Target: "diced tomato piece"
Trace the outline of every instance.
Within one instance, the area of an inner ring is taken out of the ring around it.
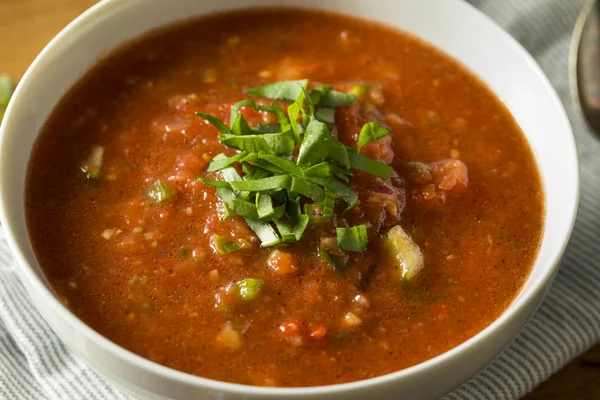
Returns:
[[[231,322],[227,322],[220,331],[216,334],[216,341],[219,346],[226,348],[230,350],[237,350],[241,348],[243,344],[243,339],[239,332],[234,329]]]
[[[361,149],[361,153],[369,157],[388,165],[392,163],[394,158],[394,153],[392,149],[392,137],[393,136],[389,135],[376,141],[370,143]]]
[[[336,108],[336,129],[339,140],[351,147],[355,148],[359,134],[364,124],[370,121],[376,120],[379,115],[379,111],[370,103],[366,109],[360,102],[355,102],[352,106]],[[385,164],[389,164],[393,161],[394,155],[392,147],[392,134],[370,143],[361,149],[362,154],[381,162]],[[386,123],[380,122],[384,125]]]
[[[423,198],[426,200],[428,200],[436,198],[438,194],[437,193],[436,186],[433,184],[427,184],[423,189],[421,193]]]
[[[335,122],[336,120],[336,128],[338,139],[348,146],[355,148],[359,133],[362,127],[359,114],[360,104],[357,102],[348,107],[341,107],[336,109]]]
[[[242,107],[239,111],[244,117],[250,126],[254,126],[258,124],[275,124],[279,122],[275,114],[266,112],[258,111],[255,110],[251,107]],[[270,105],[270,103],[264,100],[258,100],[257,103],[264,105]],[[279,105],[284,109],[283,105]]]
[[[275,274],[280,275],[287,275],[295,273],[298,269],[296,260],[292,253],[280,250],[274,250],[269,257],[268,264],[271,269]]]
[[[312,339],[319,340],[325,337],[326,333],[327,333],[327,329],[324,325],[320,324],[313,328],[310,334],[310,338]]]
[[[295,346],[299,346],[304,343],[304,339],[302,335],[301,328],[301,322],[298,318],[293,320],[285,321],[279,326],[279,331],[282,338],[287,342]]]
[[[419,162],[412,162],[408,164],[410,170],[411,176],[415,183],[420,183],[418,184],[426,183],[430,182],[433,178],[431,172],[431,167],[427,164]]]
[[[285,338],[287,336],[299,334],[300,330],[300,322],[297,320],[294,320],[290,321],[284,321],[279,327],[280,331]]]
[[[465,164],[459,160],[450,158],[427,164],[415,162],[409,164],[412,174],[412,180],[416,185],[425,185],[414,192],[416,198],[427,200],[437,199],[443,204],[447,199],[447,193],[456,188],[466,188],[468,184],[468,170]]]
[[[445,160],[438,161],[431,164],[431,171],[434,181],[440,189],[448,191],[458,185],[466,187],[468,183],[468,171],[466,166],[462,161],[454,159],[443,159]]]

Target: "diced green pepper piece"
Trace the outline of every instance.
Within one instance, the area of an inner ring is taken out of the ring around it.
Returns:
[[[262,290],[262,282],[257,279],[248,278],[237,282],[236,285],[237,289],[238,289],[241,300],[246,302],[254,300],[258,297]]]
[[[213,235],[213,244],[217,251],[221,254],[227,254],[240,249],[240,246],[235,242],[224,237],[217,235]]]
[[[355,85],[347,92],[360,100],[361,99],[367,94],[371,86],[367,85],[359,84],[361,85]]]
[[[346,263],[344,256],[337,256],[321,248],[319,252],[320,257],[331,267],[335,270],[340,271],[344,270]]]
[[[157,180],[146,192],[146,196],[156,204],[161,204],[169,202],[174,200],[176,196],[176,192],[165,183],[161,180]]]
[[[336,228],[337,242],[339,247],[344,250],[354,252],[361,252],[366,249],[368,240],[367,235],[367,230],[365,225],[360,225],[347,228]]]

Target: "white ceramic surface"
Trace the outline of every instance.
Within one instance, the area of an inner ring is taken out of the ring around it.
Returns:
[[[557,269],[557,265],[571,231],[577,207],[579,182],[577,155],[568,120],[556,94],[535,62],[516,42],[481,13],[459,0],[305,0],[301,2],[289,0],[105,0],[86,12],[61,32],[36,59],[20,83],[8,109],[0,133],[0,217],[22,280],[35,305],[55,331],[71,349],[100,373],[133,391],[154,398],[201,399],[303,399],[316,398],[339,399],[386,398],[425,399],[436,398],[466,381],[487,364],[507,346],[538,307]],[[214,11],[256,5],[284,5],[333,10],[377,20],[413,33],[447,52],[480,76],[504,101],[522,127],[534,150],[543,179],[547,202],[547,216],[542,246],[531,276],[519,296],[500,318],[485,330],[463,344],[440,356],[410,368],[378,378],[347,384],[321,387],[280,389],[229,384],[197,377],[166,368],[130,353],[97,334],[62,306],[50,290],[33,253],[25,225],[24,204],[24,183],[27,164],[33,143],[52,109],[69,88],[104,55],[124,42],[152,29],[180,20]]]

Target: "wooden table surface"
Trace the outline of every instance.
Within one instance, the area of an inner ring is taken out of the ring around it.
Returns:
[[[0,72],[10,74],[14,79],[19,79],[38,53],[52,38],[61,29],[84,10],[95,3],[95,0],[0,0]],[[552,399],[587,400],[600,399],[600,346],[597,346],[586,354],[571,363],[525,398],[527,400],[548,400]]]

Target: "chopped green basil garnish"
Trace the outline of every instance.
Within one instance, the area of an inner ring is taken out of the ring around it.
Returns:
[[[292,130],[298,142],[300,142],[300,135],[304,132],[304,128],[298,120],[299,116],[303,115],[303,120],[306,113],[304,109],[305,93],[306,92],[302,91],[294,102],[290,105],[287,110]]]
[[[268,247],[276,245],[281,243],[281,239],[277,233],[271,225],[265,222],[249,219],[246,218],[245,220],[249,227],[257,236],[261,241],[262,247]]]
[[[218,196],[225,202],[230,211],[237,215],[251,220],[267,222],[281,218],[284,214],[285,208],[283,205],[277,206],[273,208],[273,213],[263,217],[260,217],[256,202],[249,201],[239,197],[231,190],[227,188],[218,188],[217,191]],[[211,181],[216,182],[220,181]]]
[[[346,228],[336,228],[336,233],[338,246],[342,249],[348,251],[356,252],[360,252],[366,249],[367,245],[367,234],[366,225],[359,225],[354,227]]]
[[[321,107],[316,111],[315,116],[315,118],[319,121],[327,124],[332,125],[335,123],[335,109],[330,107]]]
[[[252,129],[258,133],[276,133],[280,131],[280,125],[278,124],[258,124]]]
[[[165,183],[161,180],[157,180],[146,192],[146,196],[155,204],[160,204],[168,202],[174,200],[176,196],[176,192]]]
[[[390,175],[394,168],[377,161],[352,151],[349,152],[350,163],[353,168],[367,173],[378,177],[385,180],[389,178]]]
[[[344,261],[341,257],[337,257],[321,248],[319,251],[319,254],[322,259],[335,270],[340,271],[344,269],[345,265]]]
[[[308,80],[291,81],[284,81],[276,82],[265,86],[247,90],[246,93],[274,100],[284,100],[295,101],[306,88],[308,84]]]
[[[303,166],[309,166],[321,162],[326,158],[330,158],[340,163],[344,166],[349,167],[349,161],[346,147],[340,142],[333,138],[327,125],[313,118],[310,121],[306,129],[302,143],[299,150],[297,164]]]
[[[231,109],[230,116],[230,127],[234,126],[238,118],[239,114],[239,110],[244,107],[250,107],[256,110],[257,106],[253,99],[247,99],[238,102],[233,105]]]
[[[227,146],[254,153],[258,153],[281,154],[293,151],[294,143],[292,138],[291,142],[288,137],[282,133],[276,133],[272,134],[246,135],[225,134],[218,137]],[[276,153],[275,146],[278,150]]]
[[[275,100],[282,100],[295,101],[304,93],[308,94],[306,99],[311,105],[325,107],[342,107],[351,105],[358,99],[351,94],[332,90],[331,85],[323,85],[315,87],[313,90],[307,90],[308,79],[295,81],[283,81],[277,82],[260,87],[247,90],[246,93]]]
[[[323,199],[319,204],[322,211],[320,215],[324,218],[332,218],[335,202],[335,193],[329,189],[325,189],[325,195]]]
[[[217,235],[213,235],[213,244],[216,250],[221,254],[227,254],[239,250],[240,246],[235,242],[224,237]]]
[[[221,170],[230,166],[236,162],[241,162],[248,153],[242,152],[230,157],[225,156],[224,154],[220,154],[214,157],[210,163],[208,167],[207,171],[211,172],[212,171],[217,171]]]
[[[237,282],[236,284],[241,300],[245,302],[254,300],[259,296],[262,290],[262,282],[257,279],[248,278]]]
[[[277,82],[258,88],[250,89],[246,93],[276,101],[268,105],[259,104],[251,99],[243,100],[233,105],[229,119],[229,126],[212,115],[201,113],[196,114],[217,128],[221,134],[219,138],[222,143],[241,152],[232,156],[221,154],[215,156],[209,165],[208,172],[217,174],[218,178],[196,178],[202,183],[216,187],[217,196],[224,202],[219,212],[221,220],[231,214],[244,218],[249,227],[259,238],[263,247],[292,244],[300,240],[311,219],[317,217],[310,210],[318,210],[320,218],[332,218],[337,198],[346,203],[346,212],[356,204],[358,196],[348,185],[353,175],[352,169],[356,169],[386,180],[392,171],[391,167],[359,154],[336,139],[331,133],[335,120],[335,108],[352,105],[358,99],[354,95],[333,90],[332,85],[322,85],[309,90],[307,80]],[[362,251],[366,246],[366,230],[364,226],[338,229],[338,240],[341,248],[351,251]],[[240,111],[246,107],[262,112],[271,113],[277,117],[278,124],[250,126]],[[359,139],[359,148],[390,133],[374,121],[365,125]],[[277,101],[290,101],[287,107],[280,105]]]
[[[321,96],[317,104],[322,107],[340,107],[349,106],[353,104],[357,99],[356,97],[350,94],[345,93],[333,90],[328,91],[328,92]]]
[[[256,202],[257,212],[259,219],[264,219],[272,216],[276,213],[273,207],[273,202],[271,196],[267,194],[261,193],[257,193],[256,198]]]
[[[330,164],[326,162],[322,162],[311,167],[304,169],[303,173],[307,176],[324,177],[328,177],[331,173],[331,169]]]
[[[353,175],[352,171],[349,170],[336,165],[331,165],[330,168],[333,175],[335,177],[341,181],[349,185],[351,178]]]
[[[358,146],[357,150],[359,151],[364,145],[382,138],[390,134],[389,130],[381,126],[376,122],[369,122],[363,126],[359,135],[357,146]]]
[[[213,115],[204,113],[196,112],[196,115],[201,118],[208,122],[214,126],[223,134],[233,134],[233,133],[230,128],[226,126],[223,122]]]
[[[283,243],[290,244],[296,242],[296,235],[294,234],[292,226],[289,223],[281,221],[275,220],[274,223],[281,236],[282,240]]]

